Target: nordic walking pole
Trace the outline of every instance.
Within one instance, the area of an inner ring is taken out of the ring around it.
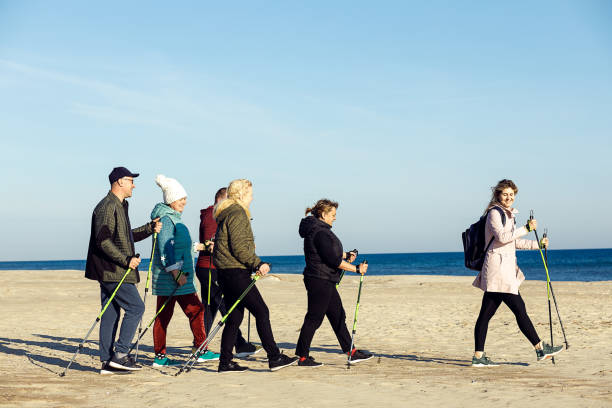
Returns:
[[[79,345],[75,353],[67,366],[64,371],[60,373],[60,377],[65,376],[68,370],[82,349],[87,339],[101,318],[112,301],[121,285],[132,269],[128,268],[108,300],[84,338]],[[140,255],[136,253],[135,257],[139,258]]]
[[[342,270],[339,281],[336,285],[336,289],[338,288],[341,281],[346,271]],[[347,252],[350,253],[354,253],[356,258],[358,255],[358,250],[356,249],[352,249],[354,250]]]
[[[247,343],[250,343],[250,327],[251,313],[249,310],[248,315],[248,319],[247,336]]]
[[[360,298],[362,287],[364,276],[365,275],[361,274],[357,300],[354,317],[354,321],[352,330],[351,339],[351,343],[348,355],[347,365],[347,369],[350,369],[350,365],[352,354],[353,347],[354,343],[354,338],[356,331],[358,313],[360,302]],[[364,263],[367,264],[367,260],[364,260]]]
[[[569,346],[565,332],[562,322],[553,288],[550,281],[548,267],[546,259],[545,259],[540,246],[538,235],[536,230],[534,230],[535,235],[538,242],[538,246],[541,257],[545,268],[547,279],[547,288],[550,292],[549,299],[551,294],[552,295],[559,321],[562,331],[564,339],[565,347],[568,350]],[[530,218],[534,217],[533,216],[533,211],[532,209]]]
[[[568,349],[569,347],[565,333],[564,327],[561,318],[553,288],[551,284],[549,283],[551,293],[555,307],[558,318],[562,331],[563,336],[564,338],[565,348]],[[548,266],[546,248],[545,247],[544,258],[546,269]],[[545,230],[545,237],[547,234],[547,230]]]
[[[169,302],[175,294],[180,287],[178,284],[168,298],[166,299],[150,322],[148,324],[142,333],[139,333],[139,336],[128,352],[128,355],[136,346],[137,350],[140,339],[145,335],[147,331],[155,321],[158,316]],[[178,283],[178,279],[182,276],[183,272],[179,271],[177,275],[176,280]]]
[[[143,303],[146,309],[146,303],[147,295],[149,290],[149,286],[151,278],[151,273],[153,260],[155,251],[157,235],[157,231],[153,235],[153,242],[148,271],[146,283],[145,287]],[[138,334],[139,334],[138,339],[136,343],[136,350],[134,358],[136,362],[138,358],[139,342],[140,338],[141,340],[142,324],[142,316],[139,323]],[[133,347],[129,350],[132,351]]]
[[[208,335],[206,339],[196,350],[192,352],[187,361],[175,375],[176,376],[180,375],[181,373],[185,371],[189,372],[197,360],[198,357],[202,350],[206,350],[208,346],[214,337],[218,332],[225,322],[230,314],[256,283],[260,276],[256,274],[247,288],[243,292],[240,296],[227,312]]]

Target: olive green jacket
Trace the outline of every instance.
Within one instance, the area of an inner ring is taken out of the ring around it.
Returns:
[[[217,269],[247,269],[252,270],[257,268],[261,264],[261,260],[255,253],[255,247],[253,234],[249,218],[245,210],[241,205],[234,203],[223,209],[216,216],[217,228],[213,253],[213,263]]]
[[[90,238],[84,277],[102,282],[119,282],[127,271],[130,260],[135,254],[134,241],[139,241],[145,239],[153,233],[153,222],[149,223],[135,229],[131,229],[128,213],[128,200],[121,201],[114,193],[110,192],[98,203],[92,214]],[[141,280],[137,269],[130,271],[124,282],[128,283],[136,283]]]

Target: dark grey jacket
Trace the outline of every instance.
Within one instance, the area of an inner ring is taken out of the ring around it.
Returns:
[[[253,233],[251,227],[250,221],[244,209],[238,204],[233,204],[218,213],[216,218],[217,224],[213,254],[213,263],[217,269],[240,269],[255,270],[262,262],[255,252],[255,247]]]
[[[135,256],[134,242],[142,240],[150,236],[153,232],[153,222],[132,230],[130,224],[128,213],[128,204],[127,200],[120,201],[114,193],[110,192],[101,200],[95,208],[92,215],[90,239],[85,271],[86,278],[103,282],[120,282],[128,267],[130,259]],[[124,281],[126,283],[136,283],[141,280],[137,269],[130,272]]]

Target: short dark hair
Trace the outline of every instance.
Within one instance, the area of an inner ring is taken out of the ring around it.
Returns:
[[[228,188],[224,187],[218,190],[215,195],[215,203],[223,196],[227,194],[227,189]]]

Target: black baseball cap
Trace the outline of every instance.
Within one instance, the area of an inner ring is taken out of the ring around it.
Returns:
[[[138,177],[140,173],[131,173],[127,168],[123,167],[115,167],[108,176],[110,184],[112,184],[119,179],[123,178],[124,177]]]

